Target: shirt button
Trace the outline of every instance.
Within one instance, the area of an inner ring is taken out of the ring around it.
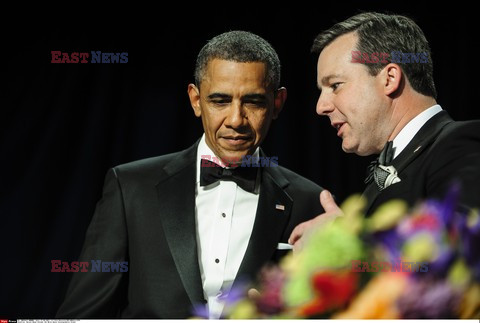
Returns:
[[[215,258],[215,263],[219,264],[218,263],[220,262],[218,258],[216,260]]]
[[[222,212],[222,214],[221,214],[224,219],[226,216],[226,214]]]

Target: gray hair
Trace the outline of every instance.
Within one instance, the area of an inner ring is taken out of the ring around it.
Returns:
[[[280,84],[281,65],[277,53],[267,41],[259,36],[249,32],[243,31],[229,31],[212,38],[200,51],[197,57],[195,71],[195,82],[198,87],[204,76],[206,67],[209,62],[214,59],[220,59],[238,62],[263,62],[266,66],[266,79],[268,86],[273,86],[274,90],[278,88]]]

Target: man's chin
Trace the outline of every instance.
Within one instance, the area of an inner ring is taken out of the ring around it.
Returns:
[[[359,150],[357,147],[353,148],[345,148],[342,146],[343,151],[346,153],[352,153],[363,157],[368,156],[373,154],[375,153]]]
[[[346,153],[353,153],[361,156],[361,155],[359,151],[357,146],[353,147],[350,145],[343,143],[342,144],[342,150]]]
[[[241,147],[236,147],[237,149],[228,149],[228,147],[223,147],[221,156],[220,156],[222,160],[229,161],[229,163],[237,164],[241,164],[245,156],[252,155],[254,152],[256,148],[252,148],[251,146],[249,147],[242,147],[242,149],[238,149]]]
[[[353,151],[352,147],[348,146],[350,145],[345,144],[345,142],[342,142],[342,150],[346,153],[351,153],[355,152]]]

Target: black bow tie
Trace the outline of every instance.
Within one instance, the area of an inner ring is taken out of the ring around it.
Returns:
[[[393,166],[387,167],[391,164],[394,155],[393,142],[389,140],[385,145],[383,149],[378,158],[370,163],[367,170],[367,176],[364,182],[368,185],[374,179],[375,183],[380,191],[390,184],[386,185],[387,179],[394,171],[396,176],[396,171]]]
[[[243,167],[239,166],[235,168],[224,168],[217,164],[208,160],[202,159],[200,166],[200,185],[203,186],[208,185],[220,180],[233,181],[239,186],[246,191],[250,192],[254,192],[257,175],[258,168],[254,167]]]

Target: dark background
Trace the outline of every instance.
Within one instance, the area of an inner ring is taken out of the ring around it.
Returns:
[[[240,29],[254,32],[271,42],[282,60],[282,84],[288,88],[288,99],[280,118],[275,121],[263,146],[268,155],[278,156],[279,163],[331,190],[340,202],[353,192],[362,192],[365,167],[373,157],[363,158],[342,153],[340,140],[326,118],[320,118],[314,113],[318,92],[315,85],[316,59],[309,51],[312,41],[321,30],[362,10],[388,11],[408,15],[420,25],[430,42],[433,54],[435,83],[439,94],[438,101],[456,120],[480,119],[480,112],[474,104],[478,82],[475,44],[478,40],[478,18],[469,19],[465,16],[477,10],[456,3],[434,7],[417,3],[340,3],[283,7],[278,3],[265,9],[258,8],[258,3],[185,4],[182,10],[163,10],[159,8],[144,8],[143,12],[93,17],[87,14],[78,19],[62,14],[62,21],[52,27],[20,20],[2,30],[2,43],[8,56],[3,65],[7,85],[2,87],[0,126],[0,272],[0,318],[52,318],[61,301],[70,277],[68,273],[51,273],[51,260],[75,261],[80,251],[85,232],[101,193],[104,177],[108,168],[126,162],[176,151],[189,147],[202,135],[201,121],[195,118],[187,97],[187,84],[191,82],[197,53],[207,40],[224,31]],[[52,49],[67,52],[128,52],[128,64],[50,64]]]

